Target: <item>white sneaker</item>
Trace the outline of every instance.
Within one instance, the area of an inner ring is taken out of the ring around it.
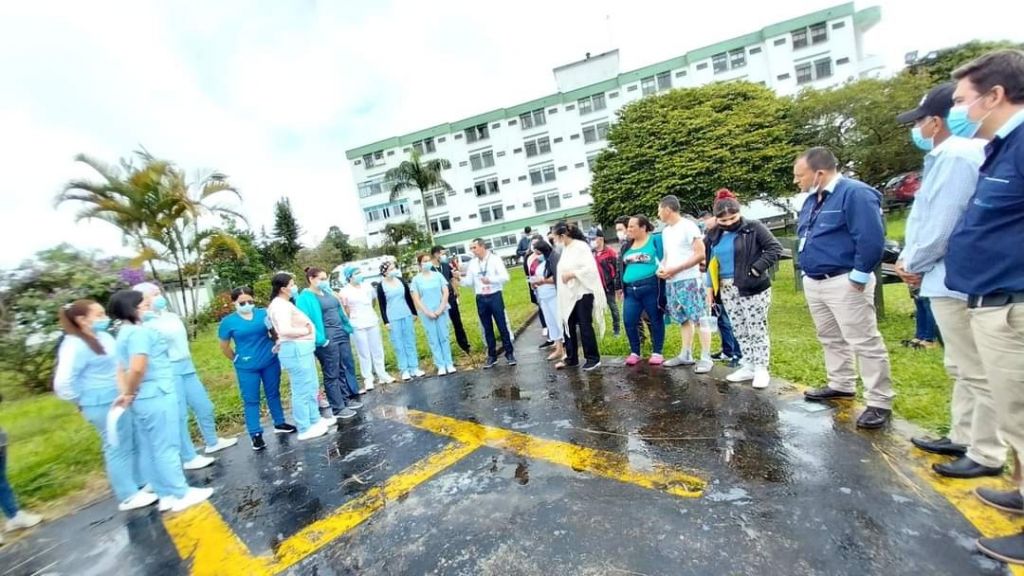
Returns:
[[[711,372],[714,366],[712,359],[700,359],[696,364],[694,368],[694,374],[702,374]]]
[[[754,378],[754,370],[746,366],[742,366],[726,376],[726,380],[733,383],[747,381]]]
[[[418,378],[426,375],[426,372],[421,369],[417,368],[412,374],[413,376]]]
[[[688,366],[695,364],[692,357],[692,351],[686,351],[681,353],[677,356],[664,361],[663,366],[667,367]]]
[[[128,511],[143,508],[156,503],[159,499],[156,495],[151,492],[140,490],[136,494],[120,503],[117,508],[121,511]]]
[[[752,387],[756,389],[763,389],[769,386],[770,382],[770,375],[767,368],[758,368],[754,370],[753,377]]]
[[[185,495],[180,498],[175,499],[171,509],[172,512],[180,512],[190,507],[205,501],[211,497],[213,493],[213,488],[197,488],[189,487]]]
[[[236,445],[238,441],[237,437],[235,438],[219,438],[216,444],[212,446],[206,446],[205,451],[206,454],[212,454],[235,445]]]
[[[30,528],[38,524],[43,520],[42,516],[21,510],[14,517],[7,520],[5,527],[6,531],[12,531]]]
[[[183,464],[183,469],[190,471],[201,469],[210,465],[216,460],[213,458],[208,456],[198,455],[195,458]]]
[[[370,391],[374,389],[374,383],[372,379],[368,379],[364,381],[364,391]]]
[[[166,512],[171,511],[178,499],[172,496],[165,497],[159,498],[158,505],[158,512]]]
[[[317,423],[323,423],[323,426],[328,427],[335,424],[337,421],[337,417],[333,416],[322,417]]]
[[[390,374],[385,373],[383,376],[378,376],[378,382],[382,384],[390,384],[396,381]]]
[[[453,374],[457,372],[456,367],[453,365],[451,365],[447,367],[447,370],[448,374]]]
[[[448,372],[447,369],[442,367],[437,369],[437,376],[442,376],[447,375]]]
[[[318,422],[311,426],[306,432],[300,433],[297,436],[298,440],[303,441],[319,437],[325,435],[327,432],[327,426]]]
[[[149,493],[155,493],[154,489],[152,488],[151,484],[148,483],[142,487],[141,491]]]
[[[407,382],[411,380],[412,379],[412,375],[407,371],[401,373],[401,379],[403,382]]]

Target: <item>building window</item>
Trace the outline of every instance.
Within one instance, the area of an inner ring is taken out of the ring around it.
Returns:
[[[797,30],[792,31],[792,44],[794,49],[797,49],[805,47],[808,45],[808,33],[806,28],[802,28]]]
[[[383,163],[383,150],[377,151],[370,154],[367,154],[362,157],[363,163],[366,168],[370,168],[384,164]]]
[[[384,183],[383,176],[375,179],[366,181],[357,185],[359,198],[366,198],[384,192]]]
[[[844,65],[849,63],[850,59],[848,57],[845,57],[837,59],[836,64],[839,65]]]
[[[519,116],[521,128],[525,130],[533,128],[534,127],[546,125],[546,118],[544,109],[540,108],[529,112],[524,113]]]
[[[412,148],[416,150],[420,154],[425,154],[432,153],[436,151],[434,140],[433,138],[428,138],[418,141],[414,141],[412,144]]]
[[[779,38],[775,40],[774,39],[773,46],[780,46],[785,44],[786,40],[785,38]]]
[[[474,190],[477,197],[481,197],[493,194],[497,194],[500,190],[497,177],[495,177],[477,181],[474,184]]]
[[[827,78],[832,76],[832,64],[831,59],[825,58],[814,62],[815,72],[815,79]]]
[[[675,77],[678,78],[685,77],[688,71],[684,70],[680,70],[675,73]]]
[[[659,91],[671,89],[671,75],[670,71],[666,71],[657,75],[657,86]]]
[[[594,153],[586,156],[586,163],[589,171],[592,172],[594,171],[596,160],[599,154],[600,153]]]
[[[514,234],[506,235],[499,236],[486,240],[485,243],[489,249],[495,249],[515,246],[518,244],[518,240]]]
[[[470,163],[473,171],[494,166],[494,155],[492,150],[488,150],[483,152],[471,155],[470,158]]]
[[[752,55],[758,54],[762,52],[762,48],[760,47],[754,47],[749,50],[749,54]]]
[[[795,71],[797,84],[803,84],[813,81],[813,76],[812,65],[808,63],[796,65]]]
[[[504,217],[504,208],[500,205],[495,205],[493,206],[484,207],[479,209],[479,215],[481,222],[485,223],[495,221],[501,221]]]
[[[531,140],[525,141],[524,146],[527,157],[533,157],[542,154],[550,153],[551,149],[550,141],[548,135]]]
[[[746,64],[746,54],[745,49],[741,48],[741,49],[730,51],[729,54],[730,68],[733,69],[744,67]]]
[[[790,78],[792,76],[788,73],[784,73],[777,76],[777,80],[786,80]]]
[[[583,128],[584,143],[592,143],[606,138],[609,127],[609,122],[603,122],[593,125],[587,126]]]
[[[712,60],[713,68],[715,73],[720,73],[724,72],[728,70],[728,65],[727,54],[724,52],[712,56]]]
[[[835,30],[841,29],[845,27],[845,21],[840,21],[832,24],[832,29]]]
[[[707,68],[709,63],[705,62],[700,62],[702,63],[697,64],[696,69],[699,70],[703,70]]]
[[[656,91],[656,84],[654,75],[641,80],[641,89],[644,96],[655,93]]]
[[[580,115],[585,115],[597,111],[606,109],[605,95],[602,93],[583,98],[578,100],[578,107]]]
[[[817,44],[825,42],[828,40],[827,26],[825,22],[820,22],[822,23],[815,24],[810,27],[811,44]]]
[[[405,216],[411,214],[407,201],[403,200],[399,202],[364,209],[364,214],[367,222],[372,222],[386,220],[394,217]]]
[[[530,169],[529,174],[531,185],[537,185],[548,182],[554,181],[556,178],[556,173],[554,165],[547,165],[545,166],[539,166]]]
[[[430,192],[426,192],[423,196],[425,208],[432,208],[444,206],[446,205],[445,191],[441,190],[440,191]]]
[[[634,85],[627,86],[627,92],[632,92],[637,90],[637,85],[634,84]]]
[[[489,130],[487,124],[485,123],[468,128],[464,130],[467,142],[472,143],[489,138]]]
[[[534,207],[536,212],[544,212],[560,208],[560,199],[558,191],[554,190],[536,195],[534,198]]]
[[[430,226],[432,233],[436,234],[442,232],[451,231],[451,223],[448,214],[430,219]]]

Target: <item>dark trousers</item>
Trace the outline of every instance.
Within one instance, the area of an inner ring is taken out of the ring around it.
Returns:
[[[719,296],[716,295],[717,322],[722,346],[722,354],[728,358],[742,358],[742,351],[734,335],[731,321]]]
[[[449,298],[449,318],[455,333],[456,340],[459,346],[463,351],[469,353],[470,347],[468,340],[462,321],[457,298]]]
[[[12,518],[17,514],[18,510],[17,502],[6,475],[6,470],[7,446],[0,446],[0,507],[7,518]]]
[[[616,291],[612,290],[610,291],[606,291],[606,298],[611,314],[613,325],[613,332],[619,333],[620,329],[620,315],[616,295]]]
[[[488,358],[496,358],[496,343],[494,333],[493,324],[497,325],[504,348],[506,357],[511,357],[514,353],[512,338],[506,322],[505,309],[502,294],[500,291],[486,295],[477,295],[476,300],[478,315],[481,322],[487,348]]]
[[[915,338],[921,340],[931,342],[937,340],[937,328],[935,320],[930,307],[930,301],[927,297],[914,296],[915,310],[915,321],[916,325],[915,334]]]
[[[579,348],[582,343],[582,346],[585,360],[592,363],[601,360],[596,336],[593,325],[593,314],[594,298],[593,294],[587,294],[576,302],[568,319],[567,330],[564,335],[566,358],[566,365],[579,365]]]
[[[354,365],[352,358],[351,346],[348,339],[339,339],[330,339],[327,344],[316,348],[315,354],[320,364],[323,375],[323,383],[328,401],[334,414],[340,413],[347,406],[346,397],[356,396],[349,385],[349,378],[348,371],[343,358],[347,353],[349,364],[353,364],[351,379],[355,385]]]

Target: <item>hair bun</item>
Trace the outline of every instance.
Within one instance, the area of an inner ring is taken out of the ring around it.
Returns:
[[[726,188],[720,188],[716,193],[716,200],[733,199],[737,199],[733,192]]]

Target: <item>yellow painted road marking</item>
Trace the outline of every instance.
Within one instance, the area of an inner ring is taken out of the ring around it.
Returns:
[[[211,503],[205,502],[177,514],[164,516],[164,524],[182,559],[191,560],[191,573],[195,575],[269,575],[275,571],[271,568],[272,559],[268,557],[253,557],[248,548],[235,534],[218,513]]]
[[[592,474],[665,492],[682,497],[700,497],[706,484],[705,480],[663,465],[657,465],[653,471],[641,471],[633,469],[624,455],[589,448],[565,442],[543,439],[521,433],[414,410],[386,408],[383,416],[441,435],[449,436],[465,444],[482,444],[493,448],[511,451],[522,456],[543,460]]]

